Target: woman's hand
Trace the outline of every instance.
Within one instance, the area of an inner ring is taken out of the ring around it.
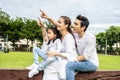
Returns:
[[[49,51],[48,53],[48,57],[52,57],[57,55],[56,54],[58,53]]]
[[[46,19],[50,19],[49,18],[45,12],[41,10],[40,11],[41,13],[41,17]]]
[[[48,16],[44,11],[40,10],[41,14],[41,17],[48,20],[49,21],[54,25],[57,26],[59,25],[58,22],[57,22]]]

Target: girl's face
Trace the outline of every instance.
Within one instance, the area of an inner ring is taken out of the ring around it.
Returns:
[[[48,29],[47,36],[48,34],[48,39],[51,40],[55,39],[56,37],[56,33],[55,35],[51,29]]]
[[[57,30],[61,31],[67,29],[67,25],[65,25],[64,20],[63,18],[59,18],[58,21],[58,23]]]

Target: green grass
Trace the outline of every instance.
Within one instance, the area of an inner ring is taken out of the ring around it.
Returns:
[[[120,56],[116,56],[108,55],[99,55],[99,61],[100,65],[99,66],[99,70],[120,70]]]
[[[14,52],[6,53],[0,52],[0,68],[13,68],[22,69],[20,68],[25,69],[25,67],[31,65],[33,62],[33,56],[31,52]],[[120,56],[116,56],[102,55],[100,53],[99,57],[100,65],[98,69],[101,70],[120,70]]]
[[[0,68],[25,68],[27,66],[31,65],[33,62],[33,57],[31,52],[14,52],[6,53],[0,52]]]

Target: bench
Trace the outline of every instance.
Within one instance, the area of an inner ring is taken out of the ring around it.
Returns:
[[[83,72],[79,73],[81,72],[77,73],[76,78],[76,80],[120,80],[120,71],[98,71],[94,72]]]
[[[98,71],[94,72],[81,72],[80,74],[80,72],[76,74],[75,78],[77,78],[74,80],[120,80],[120,71]],[[39,72],[39,74],[30,79],[27,77],[29,70],[23,69],[0,69],[0,80],[42,80],[43,72],[41,72],[43,71]]]

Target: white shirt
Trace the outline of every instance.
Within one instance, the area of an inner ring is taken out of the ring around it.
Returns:
[[[75,35],[74,33],[77,44],[78,51],[80,55],[85,55],[83,56],[87,59],[85,60],[88,60],[94,64],[94,65],[99,66],[98,56],[96,50],[96,39],[94,35],[90,33],[86,32],[85,32],[84,36],[81,38],[79,38],[78,34],[75,33]]]
[[[47,43],[49,42],[45,41],[44,41],[41,49],[45,52],[47,53],[48,51],[57,52],[61,52],[61,46],[62,48],[61,41],[60,39],[57,39],[53,42],[52,40],[48,46]]]
[[[49,42],[45,41],[44,41],[41,49],[46,53],[49,51],[56,52],[61,52],[62,46],[61,40],[59,39],[57,39],[53,42],[52,40],[48,46],[47,43]],[[47,67],[44,71],[45,73],[54,72],[52,73],[57,72],[55,69],[55,67],[57,63],[57,61],[55,61],[48,66]],[[56,57],[59,59],[60,61],[60,57]]]
[[[60,75],[64,72],[63,76],[64,75],[65,77],[65,68],[67,61],[75,61],[77,56],[76,48],[75,45],[75,41],[72,35],[70,33],[68,34],[63,38],[62,43],[62,49],[60,53],[61,55],[62,53],[62,55],[67,57],[67,60],[62,58],[61,59],[56,61],[52,63],[48,66],[47,66],[44,71],[45,75],[47,72],[48,74],[51,73],[49,74],[55,73],[59,73]]]
[[[68,57],[66,58],[70,61],[75,61],[77,56],[76,48],[75,45],[75,41],[72,35],[70,33],[66,35],[65,35],[64,39],[62,41],[62,49],[61,54],[66,57]]]

